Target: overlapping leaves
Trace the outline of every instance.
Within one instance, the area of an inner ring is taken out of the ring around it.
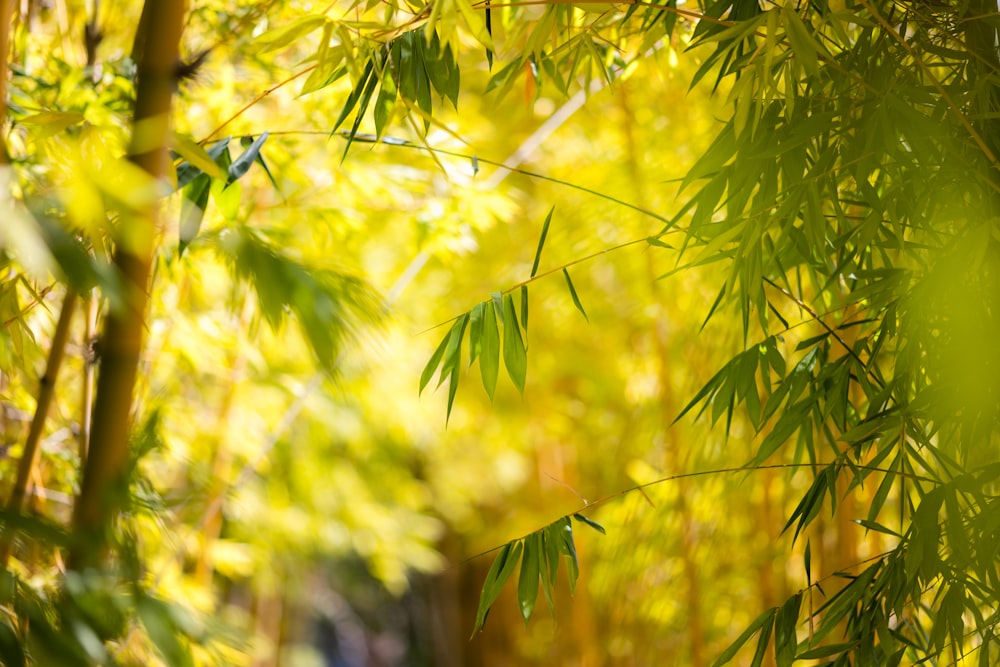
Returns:
[[[515,570],[519,570],[517,586],[517,603],[526,624],[534,612],[540,587],[550,608],[554,614],[553,600],[560,561],[565,557],[570,592],[574,592],[579,573],[579,566],[570,516],[564,516],[555,522],[522,538],[511,541],[501,547],[488,573],[483,586],[473,632],[477,632],[483,628],[490,611],[504,587],[511,578]],[[605,531],[601,525],[577,512],[571,518],[588,525],[604,535]]]

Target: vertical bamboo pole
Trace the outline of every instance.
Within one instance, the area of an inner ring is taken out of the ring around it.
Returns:
[[[2,65],[0,65],[0,168],[6,167],[9,163],[9,156],[7,148],[6,135],[7,105],[6,105],[10,47],[11,18],[14,6],[14,0],[0,0],[0,58],[2,58]],[[9,195],[7,179],[5,175],[0,181],[0,201],[6,200]]]
[[[100,566],[106,549],[110,524],[124,500],[129,451],[130,416],[144,327],[150,277],[158,224],[157,203],[151,203],[148,208],[123,221],[123,232],[114,255],[114,263],[124,279],[124,307],[110,312],[105,320],[102,338],[102,360],[98,379],[90,446],[73,518],[74,541],[69,558],[70,568],[81,569]],[[137,91],[129,154],[132,161],[154,179],[163,179],[168,163],[165,147],[169,129],[169,115],[176,85],[175,74],[186,7],[182,0],[146,0],[135,41],[139,51]]]

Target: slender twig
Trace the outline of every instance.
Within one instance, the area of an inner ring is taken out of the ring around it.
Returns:
[[[293,74],[287,78],[260,93],[202,139],[199,143],[203,144],[209,141],[235,120],[261,100],[277,90],[317,68],[319,64],[313,64]]]
[[[54,397],[57,377],[64,355],[71,323],[77,300],[77,295],[73,290],[69,290],[64,297],[61,311],[53,336],[46,369],[41,379],[36,407],[29,431],[18,466],[17,475],[7,506],[9,512],[17,515],[21,510],[29,482],[35,471],[39,457],[41,437],[49,410]],[[7,533],[0,548],[0,568],[6,569],[13,547],[13,534]]]
[[[836,464],[836,462],[771,464],[765,465],[732,467],[672,475],[630,487],[585,504],[581,507],[571,512],[564,514],[548,524],[568,518],[631,493],[644,490],[654,486],[678,480],[697,477],[745,472],[753,472],[774,469],[788,469],[811,468],[815,466],[824,467]],[[902,473],[896,470],[873,466],[853,465],[852,467],[873,472],[881,472],[935,484],[933,479],[913,473]],[[536,530],[466,558],[461,563],[466,563],[499,550],[506,544],[510,542],[520,540],[536,532]]]
[[[85,465],[89,444],[92,425],[92,413],[97,359],[96,354],[96,335],[97,319],[100,301],[95,289],[87,296],[83,344],[84,370],[83,385],[81,393],[81,412],[80,431],[78,441],[78,450],[81,468]]]

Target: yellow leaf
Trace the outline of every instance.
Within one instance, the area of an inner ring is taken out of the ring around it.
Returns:
[[[188,136],[174,133],[172,137],[171,148],[191,164],[215,179],[226,179],[226,173],[208,154],[201,146]]]

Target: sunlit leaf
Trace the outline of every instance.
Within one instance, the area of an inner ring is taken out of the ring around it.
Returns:
[[[503,337],[503,355],[505,366],[512,381],[519,391],[523,394],[525,382],[527,360],[525,347],[521,335],[511,294],[503,295],[504,330]]]

